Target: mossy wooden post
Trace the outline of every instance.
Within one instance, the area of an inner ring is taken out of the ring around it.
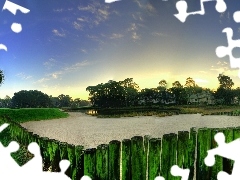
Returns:
[[[211,170],[211,178],[213,179],[217,179],[217,176],[219,172],[223,170],[223,158],[219,156],[216,155],[215,158],[215,164],[210,168]],[[211,149],[218,147],[218,145],[214,138],[216,134],[223,131],[223,129],[217,128],[216,129],[212,129],[211,136],[212,136],[211,140],[212,138],[211,143]]]
[[[73,170],[76,168],[76,163],[75,150],[75,146],[71,144],[67,144],[67,154],[68,158],[67,159],[69,160],[70,164],[70,166],[66,172],[67,175],[73,180],[73,177],[77,176],[76,175],[75,173],[77,172]]]
[[[149,145],[149,141],[151,137],[150,135],[145,135],[144,138],[144,151],[145,157],[144,155],[145,160],[146,172],[146,179],[148,175],[148,170],[147,172],[148,166],[148,159]]]
[[[120,178],[120,160],[121,146],[121,142],[116,140],[114,140],[109,142],[109,180],[119,180]]]
[[[224,158],[223,159],[223,171],[224,171],[230,174],[232,173],[233,165],[234,162],[231,160]],[[234,140],[234,137],[233,128],[225,128],[223,131],[223,132],[225,136],[225,142],[228,143]]]
[[[44,171],[48,171],[49,168],[51,164],[50,160],[50,156],[48,152],[48,143],[49,139],[47,138],[41,138],[40,143],[40,148],[43,161],[43,169]]]
[[[176,161],[177,145],[177,134],[171,133],[169,134],[164,134],[162,140],[162,145],[161,162],[161,170],[160,175],[164,177],[164,178],[170,180],[174,180],[178,178],[173,176],[172,176],[170,172],[172,166],[175,165],[176,165]]]
[[[148,180],[153,180],[158,176],[160,175],[160,163],[161,147],[161,138],[151,138],[149,141],[149,145],[148,162]]]
[[[135,136],[131,138],[131,157],[132,175],[132,179],[135,180],[145,180],[146,178],[146,168],[145,157],[144,150],[143,137],[141,136]]]
[[[193,179],[194,175],[195,167],[196,156],[195,158],[196,150],[197,136],[197,132],[195,127],[192,127],[190,130],[190,137],[188,145],[188,161],[189,167],[188,167],[190,171],[189,176],[189,180]]]
[[[68,153],[67,148],[68,144],[64,142],[59,142],[59,148],[60,158],[61,160],[65,159],[68,160]],[[70,172],[70,168],[68,168],[66,172],[64,173],[70,177],[70,173],[68,172]]]
[[[197,167],[197,172],[196,176],[197,180],[202,180],[211,179],[211,175],[210,168],[205,164],[204,160],[207,156],[207,151],[211,149],[211,129],[205,128],[201,128],[198,130],[197,139],[197,162],[196,169]]]
[[[96,148],[91,148],[93,149],[86,149],[84,152],[84,175],[90,176],[89,177],[93,180],[97,180],[96,175]]]
[[[77,172],[73,173],[76,175],[73,177],[73,180],[80,180],[83,175],[84,177],[84,160],[83,158],[84,154],[84,150],[83,152],[84,147],[80,145],[76,146],[75,147],[75,155],[76,159],[75,160],[76,166],[75,171]]]
[[[185,169],[189,168],[189,164],[188,159],[189,159],[188,154],[189,136],[189,132],[187,131],[179,131],[178,133],[177,150],[177,164],[180,168],[184,168]],[[182,178],[180,177],[176,178],[180,180]]]
[[[108,174],[109,176],[108,171],[109,167],[108,166],[108,145],[106,144],[102,144],[98,146],[97,145],[96,156],[96,178],[100,180],[104,180],[108,179]]]
[[[60,158],[59,143],[59,142],[53,139],[52,138],[49,142],[50,147],[49,148],[50,160],[53,173],[54,172],[60,172],[60,170],[59,163],[61,159]]]
[[[131,168],[131,140],[129,139],[125,139],[123,140],[122,141],[122,159],[121,157],[122,161],[122,180],[130,180],[132,179]]]

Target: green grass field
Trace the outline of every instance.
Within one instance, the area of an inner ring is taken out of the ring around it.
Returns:
[[[56,108],[30,108],[16,109],[12,109],[0,108],[0,117],[3,116],[7,116],[12,120],[20,123],[35,120],[33,121],[42,120],[53,119],[64,118],[68,117],[68,114],[63,112]]]

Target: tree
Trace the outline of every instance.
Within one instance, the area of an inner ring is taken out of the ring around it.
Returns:
[[[186,79],[185,87],[195,87],[196,85],[195,80],[194,82],[193,78],[189,77]]]
[[[5,79],[3,71],[1,69],[0,71],[0,86],[4,81],[4,77]]]
[[[32,108],[49,107],[51,104],[50,99],[48,95],[41,92],[42,91],[32,90],[28,90],[30,91],[25,90],[21,90],[20,92],[14,93],[14,95],[12,98],[12,103],[13,107],[26,108]]]
[[[180,104],[184,103],[184,102],[187,97],[183,97],[184,93],[183,93],[185,90],[179,81],[174,81],[176,82],[172,83],[172,88],[169,89],[170,92],[175,95],[176,104]]]
[[[161,91],[162,91],[166,90],[167,86],[167,84],[166,80],[161,80],[159,83],[158,89]]]
[[[70,107],[71,105],[72,99],[73,98],[68,95],[67,95],[62,94],[58,96],[59,100],[59,104],[60,102],[59,106],[62,107]]]
[[[224,104],[231,104],[235,95],[235,92],[231,89],[234,84],[232,80],[229,76],[226,76],[222,74],[219,74],[218,78],[217,76],[220,85],[219,86],[216,92],[215,93],[215,98],[219,100],[218,101]]]
[[[220,75],[217,77],[219,81],[220,86],[218,87],[220,88],[227,89],[231,89],[232,87],[233,85],[234,87],[234,82],[232,80],[229,76],[226,76],[222,74],[218,74]]]
[[[183,87],[179,81],[174,81],[176,82],[172,83],[172,87],[175,88],[183,88]]]
[[[128,106],[137,105],[138,103],[138,91],[140,91],[139,85],[133,81],[133,78],[128,78],[123,81],[119,81],[120,85],[124,88],[125,100],[125,104],[126,108]]]

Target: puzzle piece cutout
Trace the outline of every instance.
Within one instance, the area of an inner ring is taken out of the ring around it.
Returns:
[[[190,171],[189,169],[183,169],[178,166],[179,165],[175,165],[171,167],[171,171],[170,171],[173,176],[180,176],[181,178],[181,180],[188,180]],[[157,176],[154,180],[165,180],[165,178],[161,176]]]
[[[16,15],[17,10],[21,11],[22,13],[26,13],[25,14],[30,12],[30,10],[21,6],[11,2],[7,0],[6,0],[4,5],[2,9],[3,10],[7,10],[11,12],[12,14]],[[12,31],[16,33],[18,33],[22,31],[22,27],[21,24],[17,23],[13,23],[11,26]]]
[[[226,11],[227,7],[225,2],[223,1],[225,0],[202,0],[200,1],[201,9],[199,11],[191,12],[187,12],[188,6],[186,1],[185,0],[181,0],[176,3],[176,9],[178,10],[178,14],[174,14],[174,16],[182,22],[184,23],[189,15],[197,15],[195,14],[204,15],[205,13],[204,2],[215,1],[216,1],[216,4],[215,9],[220,13],[222,13]]]
[[[230,63],[230,67],[233,68],[240,68],[240,58],[234,58],[232,52],[233,49],[237,47],[239,47],[240,49],[240,39],[235,40],[231,39],[233,38],[233,32],[232,28],[228,28],[230,27],[223,29],[222,33],[226,33],[228,45],[227,47],[223,46],[218,46],[216,49],[216,55],[220,58],[224,57],[228,55],[229,57]],[[240,77],[240,72],[238,73],[239,77]]]
[[[233,18],[236,23],[240,23],[240,11],[236,11],[235,13],[234,11]]]
[[[30,10],[21,6],[11,2],[11,1],[6,0],[2,9],[3,10],[7,10],[11,12],[12,14],[16,15],[17,10],[18,10],[25,14],[30,12]],[[22,30],[22,25],[19,23],[14,22],[11,26],[11,30],[16,33],[20,33]],[[0,44],[0,50],[4,50],[7,51],[7,49],[6,45],[2,44]]]
[[[207,166],[213,166],[215,163],[215,155],[217,155],[234,161],[234,163],[232,173],[231,175],[223,171],[220,171],[217,176],[217,179],[220,180],[227,180],[225,179],[231,180],[235,180],[239,179],[240,175],[240,170],[239,172],[240,166],[240,158],[239,154],[240,144],[240,139],[237,139],[229,143],[225,143],[225,138],[224,134],[220,132],[215,135],[214,138],[218,145],[219,146],[215,148],[207,151],[208,154],[204,161]]]

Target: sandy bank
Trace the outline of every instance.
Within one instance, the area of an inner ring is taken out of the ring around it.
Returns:
[[[49,120],[39,121],[35,121],[23,123],[21,125],[31,131],[43,137],[47,137],[72,144],[77,145],[82,145],[86,148],[96,147],[98,145],[104,143],[108,143],[112,140],[121,140],[130,138],[137,135],[143,136],[146,135],[150,135],[153,137],[162,137],[163,134],[172,133],[176,133],[184,130],[189,131],[192,126],[197,128],[204,127],[235,127],[240,126],[240,117],[236,116],[201,116],[200,114],[188,115],[179,115],[164,117],[145,116],[137,117],[109,118],[98,118],[86,115],[82,113],[69,113],[71,117],[60,119]]]

